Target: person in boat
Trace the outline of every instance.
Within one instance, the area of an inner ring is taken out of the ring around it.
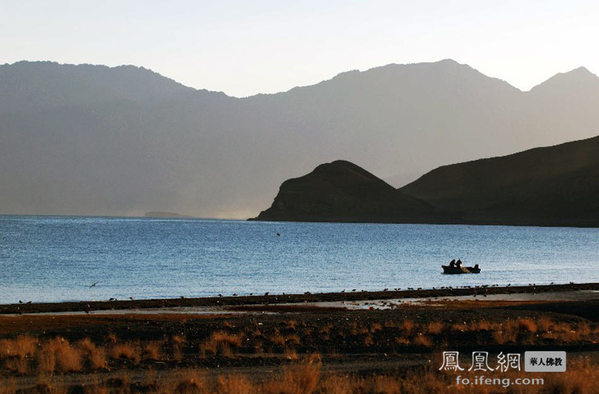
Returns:
[[[458,259],[456,263],[456,265],[459,269],[460,268],[462,267],[462,263],[461,259]]]
[[[449,263],[449,267],[455,268],[454,267],[456,266],[455,259],[454,259]]]
[[[474,269],[474,270],[478,270],[479,269],[479,265],[477,264],[475,264]]]

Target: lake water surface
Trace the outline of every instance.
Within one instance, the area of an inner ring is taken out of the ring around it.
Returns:
[[[0,303],[26,301],[105,300],[112,297],[119,299],[218,295],[261,293],[290,293],[414,287],[427,288],[458,285],[599,282],[599,229],[490,226],[247,222],[243,221],[124,218],[25,216],[0,216]],[[477,275],[442,275],[440,265],[459,257],[468,265],[479,264],[483,271]]]

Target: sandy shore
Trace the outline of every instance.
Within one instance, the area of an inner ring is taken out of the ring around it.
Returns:
[[[231,374],[242,375],[253,381],[272,378],[316,353],[323,377],[334,375],[361,377],[392,376],[397,378],[413,371],[433,371],[441,379],[446,378],[438,370],[443,350],[460,350],[467,365],[470,352],[483,349],[494,354],[535,350],[565,350],[571,358],[588,357],[592,365],[599,365],[597,335],[599,331],[599,284],[579,284],[550,286],[428,290],[396,292],[340,293],[165,300],[125,301],[98,303],[77,303],[4,305],[0,317],[0,341],[10,349],[12,344],[29,343],[29,356],[6,356],[0,352],[0,379],[10,379],[17,388],[34,388],[40,381],[40,357],[50,351],[79,355],[74,358],[82,361],[70,372],[58,363],[44,382],[47,387],[108,387],[115,389],[128,385],[152,392],[156,381],[168,384],[189,380],[190,373],[208,380]],[[90,351],[103,361],[95,368],[86,358]]]
[[[206,313],[239,312],[240,308],[251,311],[251,306],[280,306],[279,310],[283,310],[290,305],[325,308],[361,309],[370,307],[379,308],[391,308],[401,304],[419,302],[433,302],[443,300],[473,300],[477,299],[501,301],[542,301],[559,300],[568,301],[594,299],[599,293],[599,283],[584,283],[582,284],[567,284],[523,286],[490,286],[388,291],[365,291],[305,294],[280,294],[253,296],[185,298],[171,299],[92,301],[50,303],[12,304],[0,305],[0,314],[45,313],[77,312],[88,313],[103,313],[121,311],[128,313],[134,311],[138,313],[156,313],[162,311],[177,313]]]

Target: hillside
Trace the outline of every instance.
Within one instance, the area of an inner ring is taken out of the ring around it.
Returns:
[[[260,213],[256,220],[311,221],[364,221],[383,222],[413,218],[427,213],[432,209],[429,205],[417,199],[406,196],[372,174],[352,163],[345,161],[339,160],[329,163],[320,165],[310,173],[304,176],[288,180],[283,183],[271,207]]]
[[[413,182],[397,190],[354,164],[341,161],[320,165],[310,174],[284,182],[271,207],[258,216],[256,220],[342,221],[385,222],[495,224],[555,226],[599,226],[599,136],[590,139],[572,142],[550,147],[538,148],[510,155],[445,166],[435,169]]]
[[[404,193],[427,201],[441,210],[452,214],[459,221],[469,223],[492,223],[546,225],[568,225],[599,226],[599,136],[589,139],[571,142],[555,146],[538,148],[506,156],[480,160],[440,167],[400,189]]]

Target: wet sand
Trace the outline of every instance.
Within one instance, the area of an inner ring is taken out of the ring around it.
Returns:
[[[78,312],[91,313],[101,311],[135,311],[139,313],[165,311],[183,313],[214,313],[232,310],[242,305],[248,309],[253,305],[302,305],[319,307],[352,308],[357,305],[365,305],[369,303],[373,306],[391,303],[421,302],[425,300],[456,299],[485,299],[522,301],[527,300],[585,300],[593,297],[599,289],[599,282],[578,284],[534,285],[528,286],[487,286],[429,289],[417,289],[374,291],[355,291],[328,293],[282,294],[243,296],[134,300],[90,301],[51,303],[11,304],[0,305],[0,314]]]

